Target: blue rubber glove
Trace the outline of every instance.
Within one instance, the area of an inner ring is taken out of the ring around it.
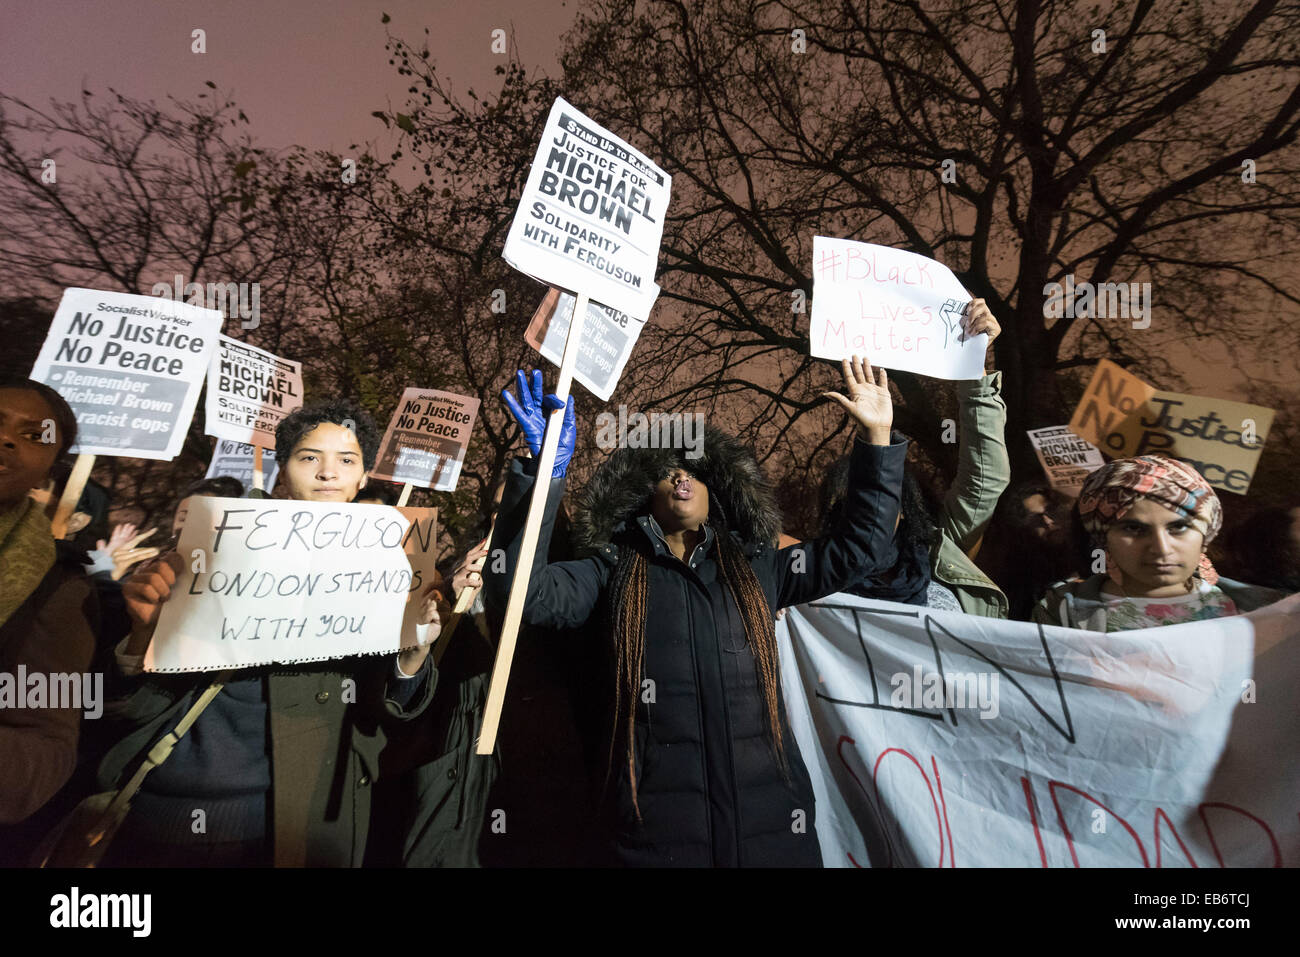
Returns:
[[[531,388],[523,370],[517,370],[517,385],[520,397],[518,402],[508,389],[501,393],[507,407],[518,423],[534,456],[540,455],[548,414],[561,407],[562,403],[554,393],[543,396],[542,370],[533,370]],[[565,409],[552,477],[557,478],[565,475],[576,444],[576,415],[572,394],[563,405]]]

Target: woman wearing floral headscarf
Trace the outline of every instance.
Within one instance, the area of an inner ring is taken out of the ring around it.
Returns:
[[[1032,619],[1042,623],[1106,632],[1154,627],[1235,615],[1281,599],[1281,593],[1219,577],[1204,552],[1222,526],[1222,507],[1212,488],[1192,466],[1166,456],[1146,455],[1114,461],[1092,473],[1083,485],[1077,505],[1079,520],[1095,546],[1105,550],[1107,572],[1084,579],[1062,582],[1052,587],[1034,610]]]

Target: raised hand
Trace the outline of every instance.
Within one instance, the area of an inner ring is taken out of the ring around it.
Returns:
[[[503,390],[502,396],[508,409],[517,421],[534,456],[540,455],[545,430],[549,413],[564,406],[565,412],[561,427],[558,450],[551,477],[560,477],[566,474],[576,443],[576,415],[572,394],[563,404],[554,393],[543,395],[543,382],[541,370],[533,370],[531,386],[523,370],[517,370],[518,401],[508,390]]]
[[[860,434],[871,444],[890,445],[890,432],[892,424],[892,398],[889,391],[887,375],[884,369],[873,370],[866,358],[854,357],[841,360],[847,396],[836,392],[826,392],[823,396],[837,401],[858,424]]]
[[[114,566],[110,576],[115,580],[120,580],[134,564],[154,558],[160,554],[163,549],[156,547],[138,547],[141,542],[156,533],[157,529],[153,528],[131,538],[110,551]],[[116,528],[110,540],[110,547],[117,534]],[[133,530],[135,526],[127,526]]]

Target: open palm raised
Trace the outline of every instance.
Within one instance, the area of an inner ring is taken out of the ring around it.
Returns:
[[[873,370],[868,361],[858,356],[842,359],[846,396],[837,392],[827,392],[822,395],[838,402],[859,425],[867,440],[872,444],[885,445],[890,444],[890,431],[892,424],[892,401],[885,369]]]

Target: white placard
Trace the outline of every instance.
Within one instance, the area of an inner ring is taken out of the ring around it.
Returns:
[[[221,335],[208,371],[205,407],[205,430],[207,434],[268,449],[275,448],[275,431],[281,419],[303,405],[301,363],[285,359],[246,343]]]
[[[1105,464],[1104,456],[1098,448],[1070,431],[1068,425],[1031,430],[1027,433],[1033,447],[1051,487],[1072,496],[1077,497],[1084,481],[1090,473]]]
[[[391,506],[267,499],[232,499],[199,496],[192,499],[177,550],[186,564],[163,608],[143,665],[146,671],[183,672],[247,668],[261,665],[319,661],[357,655],[397,652],[403,642],[405,605],[415,584],[411,562],[404,548],[410,521]]]
[[[654,282],[672,178],[642,153],[558,98],[552,107],[505,243],[503,257],[513,267],[548,284],[573,292],[585,292],[594,300],[643,321],[647,319],[659,289]]]
[[[30,377],[51,386],[69,403],[78,420],[78,437],[71,449],[73,453],[170,460],[180,452],[223,320],[221,312],[163,298],[68,287],[64,293]]]
[[[966,340],[961,329],[962,312],[972,298],[946,266],[926,257],[902,250],[848,240],[815,236],[813,259],[813,296],[810,325],[810,347],[812,356],[837,360],[855,354],[864,356],[875,365],[949,380],[982,378],[988,335],[984,333]]]
[[[246,490],[252,488],[254,467],[254,445],[218,438],[205,478],[228,476],[238,479],[244,486]],[[273,449],[265,449],[263,455],[264,490],[269,491],[274,489],[279,467]]]
[[[841,594],[790,610],[776,624],[787,713],[815,790],[817,834],[826,866],[1031,867],[1300,866],[1300,824],[1294,800],[1300,789],[1300,713],[1294,706],[1294,689],[1300,678],[1300,595],[1242,616],[1107,634],[944,612]]]
[[[645,323],[630,316],[589,301],[574,376],[584,387],[607,402],[616,388]],[[552,288],[538,307],[525,333],[526,341],[544,357],[558,367],[561,362],[576,300],[573,296]]]

